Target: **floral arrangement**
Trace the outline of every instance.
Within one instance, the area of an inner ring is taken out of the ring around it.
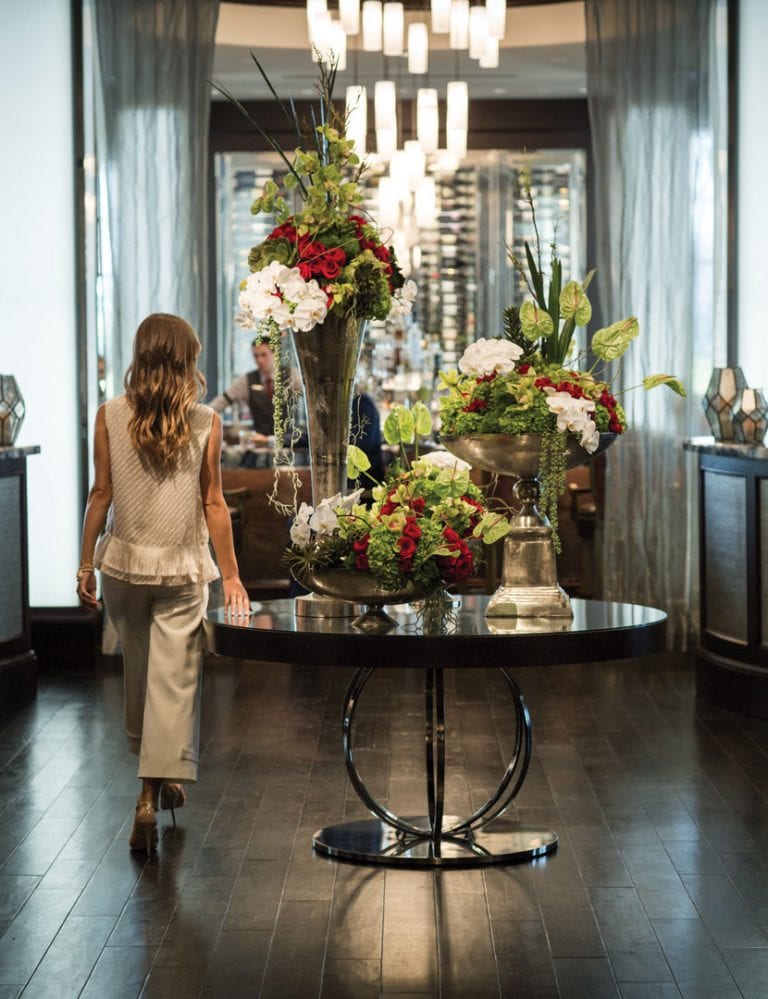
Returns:
[[[298,144],[291,160],[236,99],[225,92],[281,156],[287,169],[283,192],[273,180],[268,180],[250,212],[273,214],[279,223],[262,243],[252,248],[247,261],[252,274],[241,283],[239,324],[249,329],[267,323],[272,329],[306,332],[323,322],[327,314],[381,320],[410,312],[416,295],[415,282],[405,280],[392,247],[386,244],[375,224],[358,213],[363,198],[359,182],[365,168],[354,150],[354,143],[345,137],[346,119],[335,110],[332,100],[336,68],[320,62],[319,121],[305,122],[278,98],[257,59],[253,58],[295,132]],[[287,196],[291,195],[302,204],[299,210],[292,212]]]
[[[468,464],[443,451],[433,452],[417,456],[409,465],[404,458],[394,463],[382,483],[374,482],[372,506],[361,504],[362,488],[345,497],[338,495],[322,500],[316,509],[303,502],[290,530],[292,546],[287,555],[288,563],[300,579],[302,567],[343,569],[352,572],[369,572],[385,589],[398,590],[410,582],[425,593],[471,577],[478,567],[480,547],[502,538],[511,528],[505,516],[487,509],[481,490],[470,480]],[[420,402],[412,410],[395,406],[384,424],[384,435],[390,444],[412,443],[431,432],[432,422],[428,409]],[[366,475],[370,464],[363,451],[350,445],[348,471],[350,479]]]
[[[620,359],[639,332],[638,320],[632,315],[594,333],[589,348],[596,361],[586,371],[578,367],[584,355],[571,356],[576,328],[587,325],[593,312],[586,291],[596,271],[591,270],[582,282],[571,280],[564,284],[556,242],[551,247],[549,289],[545,287],[535,210],[528,171],[521,171],[522,192],[531,212],[535,234],[535,251],[525,242],[525,263],[510,251],[510,260],[525,282],[531,299],[504,312],[504,337],[478,340],[466,349],[456,370],[440,373],[442,388],[448,391],[441,399],[441,434],[448,436],[542,433],[540,480],[542,511],[552,524],[557,551],[557,500],[565,485],[567,433],[578,434],[580,445],[592,454],[598,447],[600,433],[622,434],[627,428],[626,414],[612,391],[608,368],[611,362]],[[681,396],[687,393],[676,376],[659,374],[642,379],[646,390],[665,384]]]

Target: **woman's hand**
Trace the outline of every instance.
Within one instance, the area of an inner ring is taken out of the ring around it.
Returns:
[[[78,580],[77,593],[80,604],[84,607],[90,610],[97,610],[99,606],[96,596],[96,591],[97,585],[95,573],[91,570],[83,573]]]
[[[235,576],[230,578],[223,578],[224,600],[225,612],[229,615],[236,617],[245,617],[249,616],[251,612],[250,601],[248,594],[239,577]]]

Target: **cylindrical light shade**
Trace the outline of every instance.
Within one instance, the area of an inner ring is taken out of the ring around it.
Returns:
[[[494,37],[500,40],[504,38],[506,26],[506,0],[486,0],[486,7],[488,18],[488,25],[489,33]]]
[[[323,7],[318,7],[313,12],[311,20],[308,15],[308,34],[310,45],[313,50],[322,46],[326,39],[328,26],[331,22],[331,17],[329,12]]]
[[[433,227],[436,220],[436,184],[433,176],[428,176],[423,178],[416,191],[416,196],[414,200],[417,225],[421,227]]]
[[[356,154],[362,158],[366,152],[367,128],[367,94],[365,86],[351,86],[346,89],[346,138],[354,142]]]
[[[467,155],[467,129],[453,128],[449,127],[446,131],[447,144],[447,151],[461,161]]]
[[[390,227],[396,226],[399,218],[399,203],[394,182],[390,176],[383,176],[379,179],[378,190],[378,208],[377,219],[380,225]]]
[[[447,94],[446,128],[462,129],[466,132],[468,125],[468,84],[464,81],[452,81],[447,84]]]
[[[450,48],[460,50],[467,49],[469,42],[469,0],[452,0],[450,14]]]
[[[439,119],[438,100],[437,89],[427,88],[417,90],[417,134],[418,140],[424,152],[429,153],[436,151],[438,147]]]
[[[383,53],[387,56],[403,56],[404,19],[404,10],[402,2],[385,2],[383,9]]]
[[[392,155],[390,161],[390,176],[392,183],[392,190],[395,196],[402,205],[409,205],[410,201],[410,164],[408,156],[405,150],[396,150]]]
[[[382,5],[381,0],[364,0],[362,7],[362,19],[363,51],[382,51]]]
[[[415,191],[418,187],[425,176],[426,164],[426,155],[420,144],[417,140],[409,140],[404,143],[404,152],[407,159],[408,167],[408,183],[410,191]]]
[[[485,43],[483,51],[479,58],[479,66],[482,68],[498,68],[499,64],[499,39],[489,35],[485,39]]]
[[[488,21],[486,9],[482,7],[475,6],[470,9],[469,16],[469,54],[472,59],[480,59],[485,49],[486,41],[488,34]]]
[[[381,129],[392,129],[396,131],[397,121],[396,109],[397,105],[396,87],[394,81],[376,81],[374,95],[375,117],[375,126],[377,131]]]
[[[317,61],[330,65],[335,63],[338,70],[343,72],[346,68],[346,36],[340,22],[329,19],[322,19],[315,28],[314,49],[314,56]]]
[[[376,128],[376,134],[377,154],[384,160],[390,160],[395,153],[397,148],[397,132],[396,128]]]
[[[339,7],[340,19],[344,30],[347,35],[358,35],[360,28],[360,0],[339,0]]]
[[[431,9],[432,31],[435,33],[448,33],[450,29],[450,14],[451,0],[431,0]]]
[[[428,71],[429,48],[428,41],[428,29],[426,23],[418,22],[410,24],[408,31],[408,71],[412,74],[422,74]]]

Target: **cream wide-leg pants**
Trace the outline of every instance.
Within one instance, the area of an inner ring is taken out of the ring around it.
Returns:
[[[119,637],[123,656],[125,725],[130,751],[139,756],[138,777],[191,783],[197,780],[199,741],[200,702],[204,640],[202,623],[208,600],[208,584],[192,583],[174,586],[135,584],[102,573],[102,592],[107,612]]]

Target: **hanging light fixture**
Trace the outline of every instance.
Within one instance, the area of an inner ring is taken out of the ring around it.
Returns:
[[[442,33],[448,33],[450,29],[450,20],[451,0],[431,0],[431,8],[432,30],[435,34]]]
[[[385,2],[383,8],[383,52],[385,56],[403,56],[404,19],[404,8],[402,2]]]
[[[422,88],[417,91],[417,137],[422,149],[426,153],[431,153],[436,151],[438,147],[439,121],[438,92],[434,88]]]
[[[479,67],[489,69],[498,68],[499,64],[499,40],[491,35],[486,36],[483,51],[479,58]]]
[[[409,191],[413,192],[418,188],[425,175],[426,167],[426,155],[418,140],[406,140],[403,145],[403,151],[405,155],[407,165],[408,183]]]
[[[424,176],[415,193],[414,203],[417,224],[423,228],[433,227],[436,221],[436,185],[434,176]],[[419,266],[414,259],[414,267]]]
[[[366,154],[367,132],[367,92],[365,86],[355,85],[346,88],[346,138],[354,142],[355,152],[362,158]]]
[[[488,17],[486,8],[479,6],[470,7],[469,16],[469,56],[474,59],[480,59],[485,50],[486,42],[488,35]]]
[[[409,25],[408,34],[408,71],[412,74],[425,74],[428,70],[429,49],[428,38],[428,29],[426,23],[416,22]]]
[[[363,51],[382,51],[382,5],[381,0],[364,0],[362,7],[362,21]]]
[[[469,40],[469,0],[452,0],[450,11],[450,48],[461,50],[468,48]]]
[[[358,35],[360,28],[360,0],[339,0],[339,9],[340,19],[346,35]]]
[[[377,152],[384,158],[391,158],[397,147],[397,95],[394,81],[376,81],[374,93],[375,126],[377,138]]]
[[[395,184],[391,177],[385,175],[379,178],[378,187],[378,220],[381,225],[394,228],[397,224],[399,219],[399,202]]]
[[[340,22],[329,19],[320,20],[315,29],[315,35],[313,44],[315,61],[330,65],[335,63],[337,70],[343,72],[346,68],[346,35]]]
[[[460,159],[465,158],[467,151],[468,107],[468,89],[466,81],[452,81],[447,84],[446,135],[448,152]]]
[[[486,0],[486,8],[488,20],[488,29],[491,36],[501,41],[505,37],[506,21],[506,0]]]
[[[467,128],[452,128],[448,127],[446,130],[446,142],[447,152],[458,160],[464,159],[467,154]]]
[[[310,47],[314,49],[318,47],[326,37],[325,33],[327,26],[331,21],[331,16],[325,5],[326,0],[315,0],[319,4],[315,7],[307,7],[308,25],[308,35],[310,43]]]

